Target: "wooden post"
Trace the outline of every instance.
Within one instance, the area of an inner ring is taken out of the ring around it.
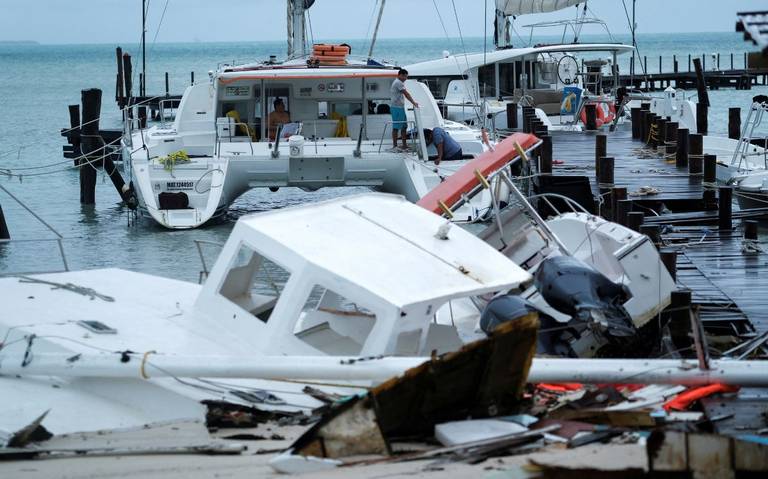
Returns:
[[[125,90],[126,101],[126,105],[129,104],[130,100],[132,96],[132,70],[131,55],[127,53],[123,53],[123,78]]]
[[[667,120],[661,117],[657,117],[656,122],[656,132],[655,139],[652,143],[652,146],[657,149],[660,147],[664,147]]]
[[[662,57],[663,56],[659,55],[659,74],[663,73],[662,72]]]
[[[744,239],[756,241],[758,238],[758,220],[746,220],[743,222],[744,226]]]
[[[125,106],[125,96],[124,89],[125,83],[124,79],[123,62],[123,53],[121,47],[116,47],[117,67],[117,74],[116,95],[115,99],[121,109]]]
[[[647,62],[647,56],[642,57],[644,58],[643,62],[644,68],[644,74],[648,75]]]
[[[675,155],[677,167],[683,168],[688,166],[689,144],[689,130],[685,128],[680,128],[677,132],[677,146]]]
[[[599,186],[608,186],[613,185],[614,181],[614,157],[601,157],[598,162],[599,168],[597,177]]]
[[[741,115],[739,107],[731,107],[728,111],[728,137],[731,139],[739,139],[741,135]]]
[[[517,103],[513,102],[506,103],[506,108],[507,128],[512,129],[518,129],[518,107]]]
[[[640,232],[640,228],[644,221],[644,213],[641,211],[630,211],[627,216],[627,227],[635,231]]]
[[[719,72],[720,69],[720,53],[717,53],[716,58],[716,67]]]
[[[707,107],[710,106],[709,98],[708,97],[707,86],[704,74],[705,69],[701,63],[700,59],[696,58],[693,61],[696,72],[697,89],[698,97],[698,103],[700,104],[704,103]]]
[[[165,94],[167,98],[169,95],[169,76],[168,72],[165,72]]]
[[[708,134],[708,105],[698,102],[696,109],[697,131],[699,134],[706,135]]]
[[[600,158],[607,156],[607,135],[601,133],[595,136],[595,162],[596,174],[599,178],[599,164]]]
[[[10,240],[10,235],[1,205],[0,206],[0,240]]]
[[[99,119],[102,93],[100,89],[89,89],[81,91],[82,112],[81,141],[82,152],[84,157],[79,160],[80,198],[81,204],[91,205],[95,203],[95,189],[97,177],[96,167],[97,169],[96,159],[103,154],[99,149],[101,145],[97,139],[99,132]]]
[[[584,106],[585,111],[586,119],[585,129],[589,131],[597,130],[596,115],[596,103],[589,103]]]
[[[665,124],[665,152],[668,158],[676,158],[676,154],[678,138],[677,136],[678,128],[678,123],[670,121]]]
[[[539,168],[539,172],[543,174],[552,174],[552,155],[553,151],[552,138],[551,136],[547,134],[540,137],[542,143],[539,148],[540,149],[540,153],[539,157],[540,161]]]
[[[610,220],[618,223],[625,224],[620,222],[619,212],[619,203],[627,198],[627,187],[611,187],[609,196],[610,200]]]
[[[624,226],[628,226],[628,216],[633,206],[633,200],[625,199],[618,200],[616,204],[616,209],[614,215],[614,221]],[[625,195],[626,196],[626,188],[623,188]]]
[[[641,126],[640,122],[641,110],[640,108],[631,108],[630,113],[631,111],[632,133],[632,139],[637,140],[641,138]]]
[[[703,196],[704,208],[707,210],[713,209],[717,206],[716,189],[716,177],[717,159],[716,155],[705,154],[703,158],[703,175],[704,189]]]
[[[679,350],[690,350],[693,345],[691,334],[691,320],[690,322],[691,310],[692,294],[690,290],[677,290],[671,292],[671,302],[669,308],[669,329],[672,342],[675,348]]]
[[[658,248],[661,243],[661,238],[660,229],[659,225],[650,225],[644,224],[640,226],[640,233],[648,236],[655,246]]]
[[[676,271],[677,251],[670,249],[660,249],[659,255],[662,262],[671,276],[676,282]]]
[[[648,122],[649,122],[648,118],[651,114],[649,111],[641,109],[640,114],[640,127],[639,125],[640,140],[644,143],[648,141]]]
[[[190,74],[190,85],[194,85],[195,83],[195,75],[194,71],[191,71]]]
[[[721,186],[717,188],[719,193],[718,210],[718,226],[720,230],[732,230],[732,206],[733,186]]]
[[[678,63],[676,57],[676,55],[673,55],[673,71],[674,73],[678,73]]]
[[[72,145],[74,158],[81,155],[81,140],[80,135],[81,131],[80,122],[81,124],[80,115],[80,105],[70,105],[68,106],[70,121],[70,130],[68,136],[68,142]],[[74,161],[74,166],[77,166],[77,161]]]
[[[732,51],[730,54],[730,69],[733,70],[734,68],[734,55]]]
[[[147,107],[144,105],[138,107],[138,111],[139,127],[144,130],[147,126]]]

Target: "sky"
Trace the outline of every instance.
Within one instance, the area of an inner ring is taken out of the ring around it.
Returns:
[[[141,31],[141,0],[0,0],[0,41],[32,41],[55,44],[137,42]],[[148,0],[148,42],[239,41],[285,40],[286,0]],[[445,33],[435,9],[436,4],[449,35],[458,37],[457,15],[463,36],[482,36],[486,23],[490,33],[494,0],[387,0],[379,34],[380,38],[444,37]],[[734,31],[736,11],[765,10],[766,0],[637,0],[637,33],[705,32]],[[318,0],[309,12],[315,39],[356,39],[369,38],[376,0]],[[595,15],[607,22],[612,34],[628,33],[629,26],[621,0],[589,0],[589,7]],[[561,12],[526,16],[517,20],[522,25],[539,21],[574,17],[575,9],[570,8]],[[630,12],[632,0],[624,0]],[[488,23],[484,21],[487,3]],[[541,33],[559,34],[556,30]],[[165,15],[161,25],[160,20],[165,8]]]

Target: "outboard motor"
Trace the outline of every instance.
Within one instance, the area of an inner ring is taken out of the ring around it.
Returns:
[[[613,282],[584,262],[569,256],[556,256],[542,261],[534,277],[536,288],[549,305],[558,311],[586,324],[607,336],[620,337],[635,335],[635,328],[631,318],[622,305],[628,297],[628,293],[624,286]]]
[[[480,320],[480,327],[486,334],[490,334],[496,327],[503,323],[519,319],[532,312],[538,313],[540,325],[537,343],[537,354],[570,357],[578,357],[568,342],[571,336],[578,337],[578,333],[571,328],[565,327],[555,319],[539,310],[528,301],[518,296],[508,295],[501,295],[492,299],[483,310]]]

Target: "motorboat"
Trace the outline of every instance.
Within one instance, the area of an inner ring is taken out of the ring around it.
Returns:
[[[668,302],[668,281],[655,250],[625,229],[584,214],[570,214],[552,222],[529,223],[523,228],[511,227],[510,216],[502,218],[503,228],[480,237],[399,196],[370,193],[240,217],[203,286],[119,269],[107,269],[0,278],[0,288],[7,313],[0,318],[0,387],[6,406],[0,412],[0,429],[5,437],[30,426],[42,426],[51,434],[132,428],[186,421],[204,423],[209,401],[293,412],[308,411],[322,403],[304,392],[306,384],[321,384],[323,389],[342,394],[384,381],[438,354],[453,351],[485,334],[477,326],[489,297],[528,291],[534,278],[530,271],[540,254],[561,241],[552,234],[562,234],[566,250],[629,286],[633,298],[623,306],[634,315],[641,310],[645,321]],[[523,217],[532,213],[528,208],[515,208]],[[584,245],[584,234],[591,239],[591,248]]]
[[[529,25],[532,29],[538,27],[563,26],[574,30],[574,42],[567,42],[564,35],[561,44],[544,44],[513,48],[509,38],[509,18],[519,15],[560,10],[582,2],[576,1],[536,2],[516,2],[496,0],[496,50],[486,52],[452,54],[446,51],[443,58],[416,63],[406,67],[413,78],[428,84],[434,96],[439,99],[448,119],[499,129],[513,128],[507,117],[507,104],[534,107],[538,118],[551,129],[580,130],[585,120],[585,104],[595,104],[598,126],[609,125],[618,120],[616,108],[616,85],[604,84],[604,77],[610,74],[613,79],[618,79],[618,56],[635,51],[634,46],[617,43],[579,43],[578,35],[584,24],[595,23],[604,24],[599,20],[583,16],[571,21]],[[522,125],[522,109],[517,109],[517,118],[516,125]]]
[[[768,98],[764,95],[758,95],[753,98],[744,124],[739,139],[730,139],[720,138],[718,142],[719,148],[712,154],[718,154],[717,171],[717,179],[719,183],[735,185],[735,197],[742,208],[764,208],[768,206],[768,144],[766,140],[768,136],[762,122],[764,114],[768,111]],[[709,152],[707,146],[707,141],[709,137],[705,137],[705,152]]]

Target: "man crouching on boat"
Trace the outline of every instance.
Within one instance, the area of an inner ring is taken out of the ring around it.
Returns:
[[[434,144],[437,151],[437,156],[434,161],[436,166],[442,161],[454,161],[462,159],[463,153],[460,145],[446,132],[441,127],[437,127],[431,130],[427,128],[423,130],[424,139],[427,146]]]
[[[418,103],[414,100],[405,87],[405,82],[408,77],[408,72],[404,69],[399,69],[397,77],[393,82],[391,86],[391,102],[390,111],[392,119],[392,131],[393,149],[397,149],[398,130],[402,140],[402,148],[407,150],[407,125],[404,101],[405,97],[412,103],[414,107],[418,108]]]

